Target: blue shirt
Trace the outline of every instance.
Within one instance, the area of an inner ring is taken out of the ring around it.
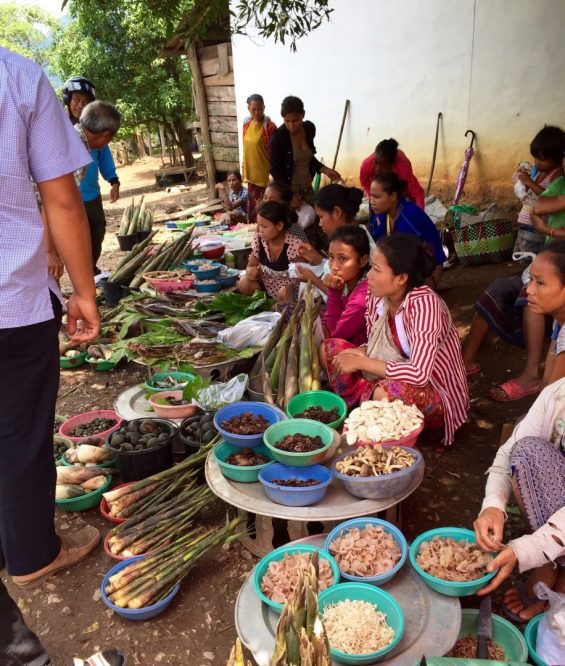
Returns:
[[[402,198],[399,205],[399,215],[394,224],[394,232],[405,233],[415,235],[428,246],[430,253],[434,258],[437,265],[441,265],[447,260],[438,231],[433,222],[425,212],[415,204]],[[387,233],[386,214],[376,214],[371,211],[369,221],[369,231],[376,241]]]
[[[115,166],[109,146],[100,149],[90,150],[92,161],[88,167],[80,186],[80,190],[83,201],[88,202],[97,198],[101,193],[98,177],[99,170],[105,180],[109,181],[117,177]]]

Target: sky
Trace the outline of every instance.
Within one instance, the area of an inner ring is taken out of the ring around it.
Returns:
[[[61,10],[62,0],[16,0],[16,4],[21,5],[35,5],[39,6],[50,13],[56,18],[61,17],[67,11],[63,12]]]

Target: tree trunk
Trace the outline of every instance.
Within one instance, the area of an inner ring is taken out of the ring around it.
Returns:
[[[185,166],[188,168],[194,166],[194,159],[191,148],[193,141],[193,131],[186,128],[186,122],[184,118],[180,118],[174,122],[180,150],[184,158]]]

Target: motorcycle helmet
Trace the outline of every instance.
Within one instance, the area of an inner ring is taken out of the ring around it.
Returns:
[[[86,78],[79,76],[75,76],[68,79],[64,84],[62,90],[62,94],[64,105],[69,106],[71,98],[73,92],[79,92],[91,96],[93,100],[96,98],[95,89],[94,85]]]

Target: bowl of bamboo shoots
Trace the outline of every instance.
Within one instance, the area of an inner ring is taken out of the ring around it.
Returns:
[[[111,522],[116,524],[120,524],[124,522],[129,518],[125,517],[118,517],[112,514],[108,505],[108,503],[103,496],[100,503],[100,512],[103,517],[107,520]],[[128,483],[123,483],[115,487],[113,490],[117,490],[123,487],[129,485],[134,482],[126,482]]]
[[[55,501],[57,506],[65,511],[74,512],[87,510],[99,504],[103,493],[108,489],[112,481],[112,477],[107,470],[96,466],[84,467],[76,466],[61,466],[57,470]]]
[[[76,465],[83,466],[95,465],[102,468],[115,467],[116,463],[111,453],[105,446],[105,439],[100,437],[91,437],[83,439],[69,447],[62,456],[61,461],[64,466],[72,466]]]

